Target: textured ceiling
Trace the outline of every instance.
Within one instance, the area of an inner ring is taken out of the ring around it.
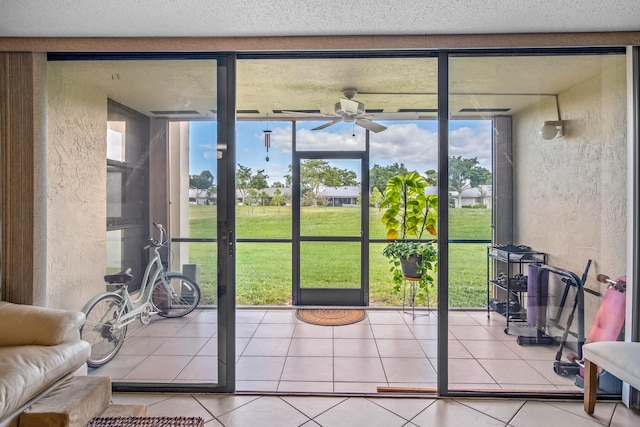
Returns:
[[[237,109],[256,112],[238,112],[239,119],[289,119],[297,115],[277,113],[273,110],[314,110],[324,114],[334,114],[333,106],[343,95],[344,88],[358,89],[356,99],[364,104],[367,111],[377,110],[386,113],[396,113],[400,110],[423,110],[418,114],[424,118],[435,118],[437,105],[437,62],[435,58],[321,58],[317,59],[266,59],[239,60],[237,67]],[[512,114],[521,109],[544,100],[596,75],[624,60],[623,56],[597,56],[463,57],[449,60],[450,115],[460,117]],[[209,60],[157,60],[153,61],[110,61],[48,62],[49,72],[62,74],[67,79],[97,88],[111,98],[149,116],[189,119],[214,118],[216,109],[216,62]],[[299,119],[311,119],[300,115]]]
[[[428,34],[463,34],[490,33],[635,31],[640,30],[640,8],[637,0],[436,0],[423,1],[411,0],[378,1],[366,0],[351,0],[347,2],[322,2],[315,0],[275,0],[262,2],[245,0],[107,0],[0,0],[0,36],[36,36],[53,37],[76,36],[246,36]]]

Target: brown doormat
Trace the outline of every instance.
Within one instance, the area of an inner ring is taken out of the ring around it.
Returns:
[[[365,310],[359,309],[298,309],[296,312],[296,317],[304,322],[316,325],[329,326],[336,326],[347,325],[359,322],[366,318],[366,314]]]
[[[95,417],[84,427],[204,427],[204,420],[200,417]]]

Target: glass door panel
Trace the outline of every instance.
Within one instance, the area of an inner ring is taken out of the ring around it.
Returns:
[[[80,309],[94,295],[107,290],[102,274],[113,274],[132,266],[135,285],[130,287],[134,308],[146,301],[145,294],[154,283],[143,283],[145,267],[151,255],[147,245],[149,237],[159,238],[153,223],[163,224],[168,233],[166,248],[160,248],[163,263],[171,271],[198,282],[202,298],[194,311],[177,319],[164,318],[155,313],[130,323],[120,351],[104,366],[89,369],[89,375],[109,375],[116,386],[144,387],[143,383],[192,385],[201,389],[214,390],[221,378],[218,374],[219,361],[226,362],[224,351],[219,351],[218,339],[223,323],[218,321],[217,194],[219,179],[216,163],[217,123],[217,60],[175,60],[167,57],[157,60],[99,60],[55,61],[55,54],[48,65],[48,123],[52,137],[48,141],[51,152],[75,159],[73,168],[61,168],[46,178],[57,183],[56,196],[51,199],[48,217],[64,219],[86,238],[81,249],[85,265],[80,269],[61,266],[60,272],[51,271],[55,283],[65,283],[59,279],[62,268],[73,271],[75,281],[80,280],[88,285],[69,300],[69,309]],[[67,295],[65,288],[51,290],[54,294]],[[68,230],[55,220],[53,229]],[[77,200],[82,209],[75,208],[68,200]],[[94,272],[84,278],[81,269]]]
[[[574,55],[451,57],[449,61],[449,187],[453,194],[449,201],[449,346],[448,381],[450,390],[490,390],[527,393],[567,393],[579,395],[583,392],[579,366],[570,360],[569,353],[579,354],[605,293],[594,272],[584,273],[589,260],[596,260],[600,271],[626,271],[625,208],[616,216],[610,214],[626,197],[626,107],[624,98],[626,75],[624,55],[582,53]],[[557,274],[537,275],[538,268],[543,264],[585,279],[583,291]],[[575,301],[577,308],[573,315],[569,314]],[[560,343],[565,348],[557,355]]]
[[[360,250],[361,244],[357,242],[311,242],[303,241],[300,246],[300,287],[306,288],[341,289],[350,288],[359,289],[361,281],[361,261]]]

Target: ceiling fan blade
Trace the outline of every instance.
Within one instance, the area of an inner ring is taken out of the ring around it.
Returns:
[[[347,99],[340,99],[340,106],[342,111],[348,114],[356,115],[362,112],[363,111],[359,111],[359,106],[361,105],[359,102]]]
[[[370,120],[361,118],[362,119],[356,119],[356,124],[373,132],[377,133],[383,131],[388,128],[384,126]]]
[[[329,115],[320,113],[311,113],[296,111],[292,111],[282,110],[281,113],[284,114],[290,114],[294,115],[311,117],[322,118],[333,118],[337,116],[333,115]]]
[[[335,120],[323,124],[312,129],[313,131],[318,130],[320,130],[326,128],[339,122],[340,122],[340,119],[335,119]]]
[[[416,112],[390,112],[388,113],[365,113],[364,118],[379,120],[418,120],[420,115]]]

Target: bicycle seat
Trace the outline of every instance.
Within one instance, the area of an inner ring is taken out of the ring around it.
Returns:
[[[125,283],[133,279],[133,275],[131,273],[131,268],[127,268],[126,270],[116,274],[110,275],[105,275],[104,278],[105,282],[109,283],[110,284]]]

